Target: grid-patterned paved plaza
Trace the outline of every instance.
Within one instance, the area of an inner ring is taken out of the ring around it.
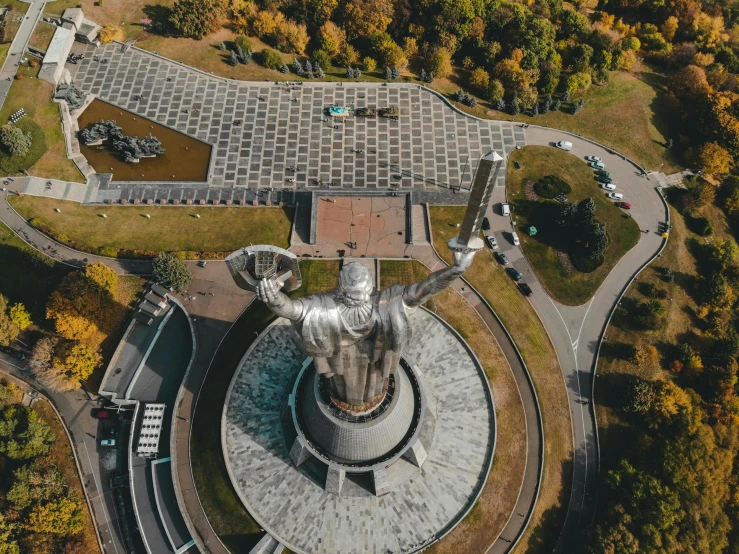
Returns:
[[[213,144],[214,164],[209,183],[212,187],[293,189],[332,188],[362,191],[408,189],[437,190],[461,185],[468,188],[478,159],[491,150],[506,154],[525,141],[523,130],[514,123],[473,119],[456,112],[436,95],[414,85],[357,83],[307,83],[301,86],[281,86],[274,83],[233,81],[213,76],[135,48],[123,52],[120,44],[112,43],[99,48],[87,46],[85,59],[76,67],[75,85],[104,100]],[[351,117],[339,122],[326,119],[325,110],[331,104],[381,107],[398,105],[401,113],[399,120]]]

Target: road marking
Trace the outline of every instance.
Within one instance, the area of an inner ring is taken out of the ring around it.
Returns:
[[[579,340],[575,340],[572,344],[573,353],[577,354],[576,353],[577,351],[577,347]]]

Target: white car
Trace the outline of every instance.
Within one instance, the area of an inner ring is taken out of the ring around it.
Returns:
[[[614,185],[610,183],[603,183],[600,185],[602,189],[610,191],[614,191],[616,189],[615,185]]]
[[[502,203],[501,206],[501,212],[503,216],[509,216],[510,214],[510,207],[508,203]]]
[[[515,231],[511,233],[511,237],[512,243],[514,246],[518,246],[520,245],[520,241],[518,236],[516,232]]]
[[[605,169],[605,165],[600,161],[594,161],[587,164],[591,167],[597,169]]]
[[[589,161],[590,162],[602,162],[602,160],[600,157],[594,156],[585,156],[585,160]]]
[[[607,197],[611,199],[619,201],[623,199],[623,194],[619,193],[611,192],[606,194]]]
[[[573,145],[571,142],[567,141],[559,141],[555,143],[556,147],[566,151],[570,151],[571,150]]]
[[[486,237],[485,235],[485,240],[488,246],[493,250],[498,250],[498,245],[496,239],[491,235],[487,235]]]

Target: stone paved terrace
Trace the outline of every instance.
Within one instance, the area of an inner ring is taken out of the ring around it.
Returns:
[[[414,469],[411,477],[398,480],[390,493],[378,498],[352,483],[348,475],[340,497],[323,491],[323,478],[304,464],[297,471],[291,463],[279,411],[292,388],[292,379],[306,355],[292,326],[285,320],[279,320],[254,344],[234,377],[226,402],[223,436],[228,469],[238,494],[261,525],[294,551],[316,554],[381,554],[411,552],[451,526],[479,492],[491,461],[494,446],[493,407],[481,374],[460,340],[430,313],[419,309],[412,314],[413,338],[406,354],[423,374],[423,383],[429,403],[427,417],[436,421],[434,432],[421,437],[429,456],[421,472]],[[396,464],[409,464],[401,459]]]
[[[264,82],[241,82],[216,77],[135,48],[123,52],[120,44],[112,43],[99,48],[84,47],[86,58],[75,67],[74,84],[106,101],[213,144],[215,158],[209,186],[252,190],[270,188],[289,190],[313,189],[321,187],[361,192],[412,189],[432,192],[459,186],[468,187],[479,157],[491,150],[507,153],[525,141],[523,129],[509,122],[485,121],[464,116],[452,109],[437,96],[412,84],[346,83],[342,85],[317,82],[291,87]],[[325,108],[334,103],[359,107],[399,105],[401,114],[399,121],[350,117],[341,122],[326,122]],[[161,183],[148,186],[114,183],[115,194],[127,199],[142,198],[158,187],[169,194],[177,186]],[[295,174],[287,169],[289,165],[300,168]]]

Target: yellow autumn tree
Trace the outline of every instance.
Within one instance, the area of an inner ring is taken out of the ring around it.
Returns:
[[[100,30],[99,35],[100,41],[105,44],[114,41],[121,41],[124,39],[124,35],[123,31],[120,26],[112,25],[106,25]]]
[[[697,156],[697,163],[706,174],[721,174],[728,173],[732,163],[732,159],[730,153],[716,142],[709,142],[704,144],[698,149]]]
[[[65,536],[69,536],[77,534],[83,530],[84,524],[82,506],[80,502],[67,498],[60,498],[58,500],[39,505],[32,509],[28,516],[27,522],[25,526],[29,531],[39,533],[47,533]]]

